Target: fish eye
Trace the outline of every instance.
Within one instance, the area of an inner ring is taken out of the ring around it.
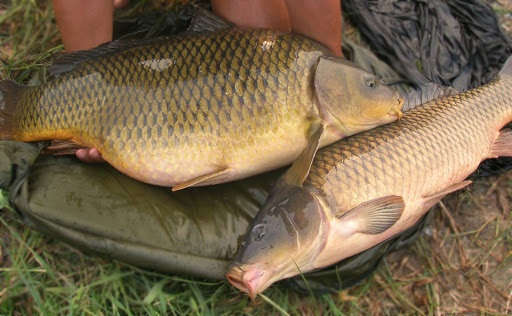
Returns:
[[[253,237],[254,241],[260,241],[265,235],[265,226],[262,224],[257,224],[253,229]]]
[[[367,87],[371,88],[375,88],[377,85],[376,80],[374,79],[367,79],[366,82]]]

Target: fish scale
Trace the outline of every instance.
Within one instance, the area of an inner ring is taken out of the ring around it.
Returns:
[[[214,184],[238,179],[283,166],[293,161],[308,144],[314,141],[323,147],[343,137],[395,120],[399,116],[403,101],[379,79],[342,59],[334,57],[328,49],[317,42],[300,35],[269,30],[244,30],[231,27],[220,31],[199,33],[193,32],[174,37],[134,41],[115,41],[92,50],[67,54],[58,59],[51,72],[58,75],[47,83],[37,87],[25,87],[8,80],[0,81],[0,138],[22,141],[66,140],[48,150],[72,154],[77,147],[96,147],[105,160],[122,172],[144,182],[181,189],[191,186]]]
[[[255,141],[256,130],[263,130],[274,138],[293,129],[298,129],[304,136],[307,130],[307,121],[297,125],[295,117],[306,117],[312,112],[315,102],[310,81],[303,78],[312,78],[313,66],[319,56],[328,55],[328,51],[317,43],[297,35],[284,35],[271,31],[260,30],[250,31],[229,30],[213,34],[200,34],[157,41],[149,45],[143,45],[80,63],[72,72],[63,74],[45,86],[30,88],[23,96],[19,105],[23,109],[16,114],[19,128],[18,140],[56,139],[71,138],[83,145],[98,148],[104,158],[119,169],[146,182],[160,184],[162,169],[169,173],[186,166],[183,162],[194,160],[201,164],[225,163],[223,152],[210,152],[202,146],[221,143],[226,148],[239,148],[240,154]],[[190,175],[185,175],[173,182],[184,180]],[[273,127],[280,125],[284,127],[282,131]],[[247,135],[247,137],[232,137],[232,135]]]
[[[359,134],[320,150],[316,156],[304,186],[318,192],[333,205],[332,209],[348,211],[361,203],[379,197],[390,195],[404,196],[405,202],[420,199],[425,195],[432,194],[455,182],[460,182],[477,167],[482,159],[482,153],[490,153],[490,148],[499,128],[512,119],[512,92],[510,88],[512,80],[508,77],[462,94],[437,100],[409,112],[400,121]]]

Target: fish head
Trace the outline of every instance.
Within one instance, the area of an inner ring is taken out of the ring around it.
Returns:
[[[229,282],[235,287],[248,294],[252,299],[276,281],[295,275],[311,270],[310,264],[314,256],[320,252],[321,248],[325,243],[325,217],[317,200],[309,191],[297,186],[288,186],[271,195],[262,209],[255,218],[237,254],[226,275]]]
[[[361,69],[344,59],[332,57],[321,57],[316,69],[314,83],[315,91],[319,104],[319,108],[322,116],[328,123],[328,127],[344,136],[351,135],[384,124],[391,122],[401,117],[401,111],[404,101],[397,92],[392,89],[376,76]]]

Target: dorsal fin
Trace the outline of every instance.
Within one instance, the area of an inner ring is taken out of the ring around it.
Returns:
[[[71,71],[80,64],[89,60],[100,57],[105,56],[132,48],[166,40],[169,37],[158,37],[160,38],[140,39],[131,39],[117,40],[100,45],[92,49],[60,54],[49,68],[50,75],[58,76],[59,75]]]
[[[235,26],[227,21],[219,17],[213,13],[205,9],[198,8],[192,20],[190,25],[187,30],[189,32],[212,32],[230,28]]]
[[[512,76],[512,56],[509,56],[505,62],[502,68],[499,73],[500,76],[506,75],[508,76]]]

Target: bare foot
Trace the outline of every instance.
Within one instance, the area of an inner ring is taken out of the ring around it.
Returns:
[[[65,48],[69,52],[73,51],[90,49],[104,43],[112,40],[113,14],[114,9],[112,1],[98,0],[53,0],[54,9],[57,22]]]
[[[276,0],[272,1],[264,0],[211,0],[213,10],[216,14],[237,25],[242,26],[256,28],[268,28],[288,32],[293,31],[307,36],[320,42],[330,48],[335,55],[341,56],[341,13],[340,0]]]
[[[285,0],[288,10],[289,16],[293,31],[307,36],[316,40],[330,48],[337,56],[342,56],[341,45],[342,29],[341,4],[339,0]]]

